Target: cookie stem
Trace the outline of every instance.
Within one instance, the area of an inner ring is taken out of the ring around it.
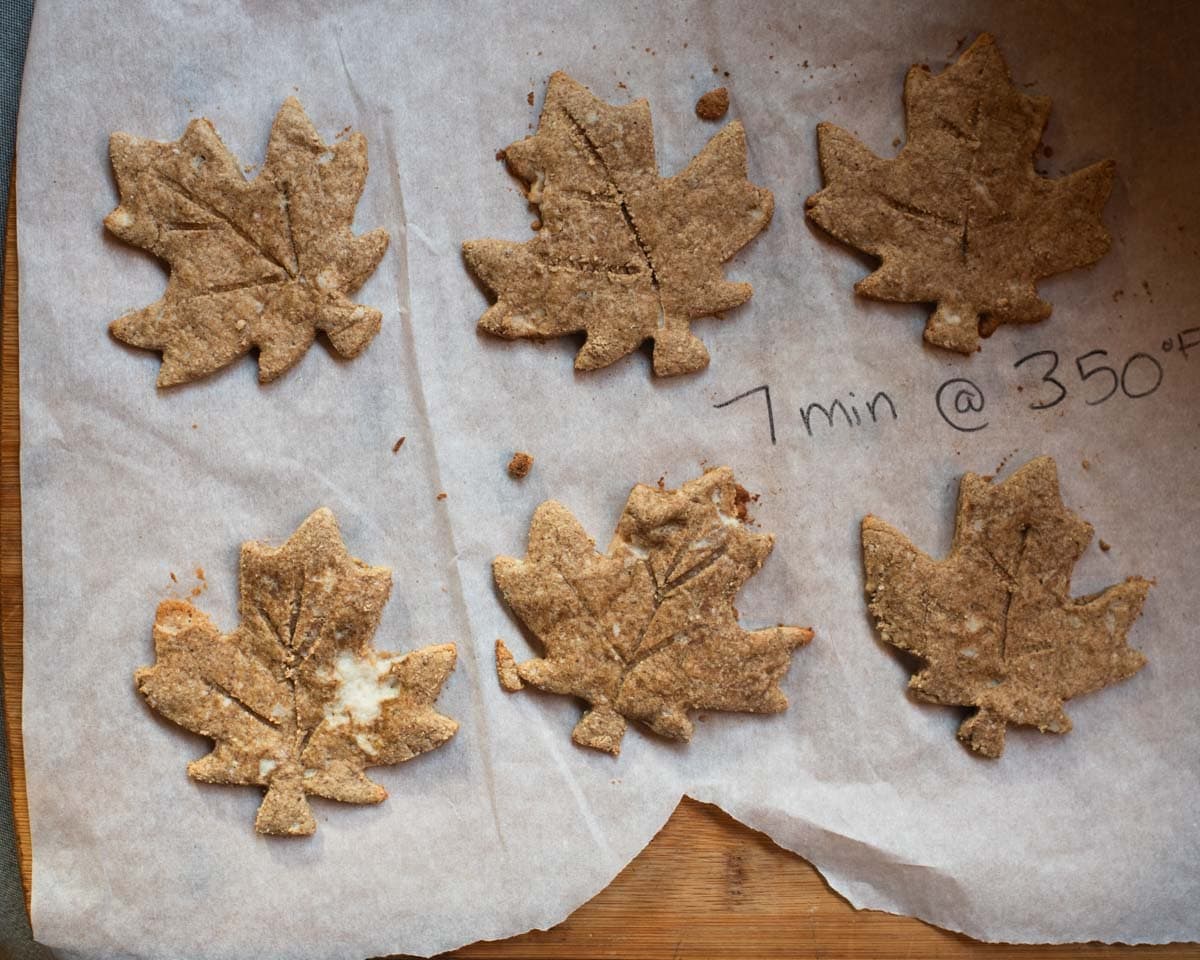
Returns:
[[[316,823],[305,795],[298,771],[284,773],[281,767],[281,774],[273,777],[256,817],[255,828],[258,833],[282,836],[306,836],[315,833]]]

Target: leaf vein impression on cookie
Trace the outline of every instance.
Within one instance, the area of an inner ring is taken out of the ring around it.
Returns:
[[[1126,644],[1126,634],[1140,613],[1152,582],[1136,576],[1087,597],[1070,596],[1071,571],[1093,537],[1092,526],[1063,507],[1054,460],[1044,456],[1032,460],[1000,484],[968,472],[961,482],[952,552],[939,562],[919,551],[902,533],[872,515],[861,523],[869,607],[884,641],[921,658],[926,665],[908,683],[915,696],[928,702],[976,708],[959,729],[958,736],[980,754],[995,758],[1003,752],[1006,724],[1034,725],[1044,732],[1065,733],[1072,728],[1063,701],[1133,676],[1146,663],[1143,655]]]
[[[124,315],[111,324],[111,334],[129,345],[163,352],[157,384],[164,387],[200,379],[257,347],[260,382],[272,381],[300,359],[321,330],[342,357],[355,357],[380,329],[381,312],[348,299],[372,273],[388,247],[388,234],[380,228],[358,237],[350,229],[368,171],[365,138],[358,132],[331,146],[324,143],[295,98],[287,98],[273,122],[264,166],[254,180],[247,181],[236,157],[228,151],[208,119],[194,119],[177,142],[160,142],[114,133],[109,150],[122,203],[105,219],[105,226],[120,239],[152,252],[169,264],[171,272],[164,297],[147,307]]]
[[[556,501],[543,502],[532,519],[526,559],[499,557],[493,563],[495,580],[506,602],[541,643],[546,656],[517,664],[502,641],[495,642],[499,683],[511,692],[526,684],[554,693],[579,697],[590,705],[573,731],[574,741],[618,755],[627,719],[640,721],[662,736],[687,742],[694,728],[686,713],[690,708],[765,713],[785,710],[788,700],[778,686],[795,650],[813,637],[810,629],[784,626],[746,632],[739,625],[733,599],[745,581],[758,572],[774,545],[772,535],[752,533],[746,524],[744,501],[728,467],[714,469],[672,491],[638,484],[632,490],[607,553],[601,554],[570,512]]]
[[[216,742],[212,753],[188,765],[188,775],[199,781],[267,787],[255,824],[257,832],[276,835],[309,835],[317,828],[306,795],[353,803],[381,803],[387,791],[366,777],[364,767],[402,762],[439,746],[454,735],[458,725],[432,707],[456,661],[455,644],[428,646],[403,655],[376,651],[371,642],[391,590],[391,572],[348,556],[332,512],[323,507],[312,514],[282,547],[272,548],[258,542],[243,543],[240,562],[240,627],[223,635],[206,615],[186,601],[170,599],[159,604],[154,625],[155,665],[136,671],[136,685],[151,707],[168,719]]]
[[[480,319],[479,328],[502,337],[546,339],[585,331],[587,338],[574,363],[581,371],[604,367],[636,350],[646,339],[653,339],[653,371],[662,376],[702,370],[710,360],[705,346],[690,331],[690,321],[734,308],[751,298],[750,284],[725,281],[721,265],[768,225],[773,211],[773,194],[748,182],[745,131],[736,120],[720,130],[681,173],[666,179],[659,176],[649,106],[644,98],[623,106],[608,105],[563,72],[556,72],[550,79],[537,133],[506,148],[504,155],[511,170],[528,185],[528,199],[539,207],[536,237],[524,243],[490,239],[467,241],[463,249],[469,267],[499,299]]]
[[[1048,98],[1027,96],[1015,89],[993,37],[983,33],[956,63],[934,77],[924,65],[910,67],[903,87],[908,141],[893,160],[877,157],[846,130],[825,121],[818,126],[819,158],[826,187],[806,200],[808,216],[837,239],[882,260],[878,269],[855,285],[857,293],[879,300],[936,303],[923,335],[930,344],[971,354],[1002,323],[1031,323],[1049,317],[1052,307],[1037,295],[1037,280],[1100,260],[1111,244],[1100,216],[1113,184],[1114,164],[1107,159],[1057,180],[1038,175],[1033,162],[1052,105]]]

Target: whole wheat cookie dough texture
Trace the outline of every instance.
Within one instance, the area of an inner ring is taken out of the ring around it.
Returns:
[[[391,590],[391,572],[348,556],[333,514],[323,507],[312,514],[282,547],[272,548],[256,541],[243,544],[240,562],[240,626],[230,634],[221,633],[204,613],[181,599],[160,603],[153,628],[156,663],[135,673],[136,686],[152,708],[168,719],[216,742],[211,754],[187,764],[188,775],[199,781],[267,788],[254,825],[261,834],[295,836],[313,834],[316,824],[307,795],[350,803],[380,803],[387,791],[364,774],[365,767],[398,763],[443,745],[457,731],[457,723],[434,710],[434,702],[457,661],[455,644],[431,645],[403,655],[376,650],[371,642]]]
[[[610,106],[563,72],[556,72],[550,79],[537,133],[506,148],[504,155],[511,170],[528,185],[528,200],[540,208],[537,236],[523,243],[495,239],[469,240],[463,247],[467,265],[498,298],[480,319],[478,328],[501,337],[547,339],[585,331],[587,338],[574,363],[580,371],[604,367],[636,350],[645,340],[653,340],[653,371],[664,376],[703,370],[710,360],[706,347],[691,333],[690,322],[732,309],[751,298],[750,284],[725,281],[721,266],[769,224],[773,210],[773,194],[748,182],[745,130],[736,120],[720,130],[682,172],[665,180],[658,173],[649,105],[643,98],[624,106]]]
[[[323,142],[295,97],[286,99],[270,131],[266,161],[255,179],[247,181],[236,157],[227,150],[209,119],[194,119],[177,142],[157,142],[115,132],[110,139],[110,154],[122,203],[105,220],[105,226],[120,239],[152,252],[170,265],[170,277],[164,297],[149,306],[124,315],[110,325],[113,336],[131,345],[163,352],[157,386],[166,387],[200,379],[257,348],[260,382],[273,380],[300,360],[320,330],[340,355],[353,358],[365,348],[381,327],[381,311],[349,299],[372,273],[388,247],[388,234],[380,228],[358,237],[351,232],[354,214],[368,172],[366,139],[357,132],[331,146]]]
[[[1093,527],[1063,507],[1054,460],[1044,456],[1030,461],[1001,483],[968,472],[961,480],[953,547],[946,560],[933,560],[915,547],[901,532],[871,515],[861,525],[869,607],[883,640],[924,660],[924,667],[910,679],[909,688],[917,698],[933,703],[974,708],[957,733],[975,752],[994,758],[1002,755],[1007,724],[1033,725],[1043,732],[1067,733],[1072,725],[1063,708],[1064,701],[1131,677],[1146,663],[1143,655],[1126,644],[1126,634],[1140,613],[1152,582],[1136,576],[1088,597],[1072,598],[1070,590],[1072,570],[1093,537]]]
[[[1052,307],[1037,295],[1037,280],[1097,261],[1108,251],[1111,240],[1100,218],[1113,182],[1114,164],[1106,159],[1057,180],[1041,177],[1033,163],[1052,104],[1048,98],[1023,95],[1014,86],[994,38],[984,33],[948,68],[935,77],[924,65],[912,66],[903,87],[908,140],[894,159],[880,159],[847,131],[828,122],[818,125],[819,158],[826,187],[806,200],[808,216],[837,239],[880,259],[880,267],[856,285],[858,294],[879,300],[936,303],[923,334],[928,343],[969,355],[1002,324],[1038,322],[1050,316]]]
[[[551,500],[540,505],[532,520],[526,559],[499,557],[493,562],[494,577],[505,601],[542,645],[545,656],[518,664],[502,641],[495,642],[498,679],[503,688],[514,692],[526,684],[549,692],[582,698],[590,705],[571,735],[578,744],[618,755],[627,720],[639,720],[660,736],[687,742],[694,731],[688,709],[770,713],[785,710],[789,701],[778,686],[796,649],[812,640],[811,629],[787,626],[748,631],[741,628],[733,601],[740,587],[760,569],[773,547],[773,536],[751,532],[731,470],[721,466],[673,491],[639,484],[632,489],[607,552],[602,555],[566,507]]]

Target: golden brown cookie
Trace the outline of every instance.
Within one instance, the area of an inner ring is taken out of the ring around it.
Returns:
[[[243,544],[240,563],[240,627],[223,635],[204,614],[186,601],[166,600],[159,605],[154,626],[156,663],[135,673],[136,685],[151,707],[178,725],[216,741],[214,751],[188,765],[188,775],[199,781],[266,787],[254,828],[262,834],[309,835],[317,829],[306,795],[354,803],[379,803],[388,793],[365,776],[364,767],[397,763],[438,747],[456,733],[457,723],[433,710],[433,704],[456,662],[455,644],[432,645],[401,656],[373,649],[372,639],[391,589],[391,571],[369,566],[347,554],[332,512],[323,508],[313,513],[281,548],[254,542]]]
[[[841,241],[880,259],[880,267],[856,285],[856,292],[878,300],[937,303],[923,335],[931,344],[964,353],[974,352],[1001,324],[1038,322],[1051,315],[1051,305],[1037,297],[1037,280],[1097,261],[1108,251],[1111,239],[1100,218],[1111,188],[1115,164],[1105,160],[1058,180],[1037,174],[1033,161],[1051,108],[1049,98],[1025,96],[1013,87],[1006,65],[992,37],[983,33],[955,64],[936,76],[919,64],[908,71],[904,91],[908,141],[894,159],[879,159],[847,131],[827,122],[818,126],[819,156],[826,187],[806,200],[808,217]]]
[[[208,119],[194,119],[178,142],[158,142],[116,133],[110,138],[110,154],[122,203],[105,219],[105,226],[123,240],[154,253],[168,263],[172,272],[163,298],[148,307],[122,316],[110,328],[114,336],[131,345],[163,352],[157,386],[165,387],[202,378],[257,347],[260,382],[272,381],[298,361],[321,330],[338,353],[349,358],[361,352],[380,329],[381,312],[348,299],[373,271],[387,249],[388,235],[382,228],[358,237],[350,229],[367,174],[366,140],[357,133],[331,146],[323,142],[295,98],[288,98],[275,118],[262,171],[248,182],[236,158],[227,150]]]
[[[526,560],[500,556],[493,562],[494,577],[506,602],[541,643],[546,656],[517,664],[501,641],[496,646],[498,676],[504,689],[515,690],[527,684],[549,692],[580,697],[590,705],[572,734],[576,743],[618,754],[627,719],[641,721],[663,737],[688,741],[694,728],[686,713],[692,708],[763,713],[783,711],[788,701],[777,684],[789,666],[794,650],[812,639],[811,629],[783,626],[751,631],[741,629],[733,600],[740,587],[758,571],[773,547],[773,536],[753,533],[737,515],[737,488],[731,470],[722,466],[672,491],[640,484],[633,488],[607,552],[603,555],[565,507],[551,500],[541,505],[533,517]]]
[[[683,374],[708,366],[707,348],[690,332],[690,322],[734,308],[751,298],[751,285],[725,281],[721,265],[768,225],[773,211],[773,194],[748,182],[745,134],[740,122],[731,123],[718,132],[683,172],[665,180],[659,175],[648,103],[642,99],[621,107],[605,104],[565,73],[551,76],[537,134],[504,149],[509,168],[528,185],[528,199],[541,210],[536,237],[524,243],[490,239],[467,241],[463,249],[469,267],[499,299],[479,321],[480,329],[507,338],[547,339],[584,331],[588,336],[574,363],[581,371],[607,366],[653,339],[653,372],[662,375]]]
[[[1034,725],[1044,732],[1065,733],[1072,728],[1063,701],[1130,677],[1146,663],[1142,654],[1126,644],[1126,633],[1139,615],[1151,583],[1137,576],[1085,598],[1070,596],[1071,571],[1093,536],[1092,527],[1066,509],[1060,498],[1055,461],[1045,455],[1029,462],[1001,484],[968,472],[961,481],[953,549],[945,560],[935,561],[917,549],[904,535],[873,515],[863,519],[862,536],[870,610],[885,641],[921,658],[926,664],[908,683],[915,696],[931,703],[974,707],[957,735],[983,756],[999,757],[1004,747],[1006,724]]]

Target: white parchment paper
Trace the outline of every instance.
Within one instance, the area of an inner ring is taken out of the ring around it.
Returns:
[[[33,27],[20,121],[19,237],[25,629],[24,734],[34,849],[33,917],[37,938],[76,957],[349,958],[400,951],[423,954],[555,923],[607,884],[656,832],[684,792],[716,804],[813,861],[853,904],[910,914],[986,939],[1167,941],[1200,937],[1198,534],[1200,347],[1180,348],[1200,338],[1200,104],[1192,50],[1199,20],[1185,4],[555,4],[42,2]],[[150,628],[157,600],[207,581],[198,602],[226,630],[235,625],[237,547],[244,539],[283,539],[319,504],[334,509],[352,553],[394,569],[395,588],[375,642],[390,651],[454,640],[461,660],[438,705],[462,725],[448,746],[407,764],[371,771],[391,797],[376,808],[315,802],[319,833],[298,843],[253,835],[258,790],[197,785],[183,771],[207,743],[155,717],[135,694],[131,672],[152,660]],[[612,102],[650,98],[662,171],[677,172],[715,130],[691,112],[697,96],[723,81],[749,134],[751,178],[775,191],[775,221],[728,269],[756,289],[748,306],[694,327],[714,356],[705,373],[655,381],[642,353],[587,376],[572,371],[573,342],[507,343],[474,332],[488,300],[461,263],[460,242],[476,236],[526,238],[534,214],[494,153],[535,126],[547,75],[560,67]],[[619,760],[571,745],[578,705],[562,697],[503,694],[494,678],[492,640],[503,635],[521,658],[532,651],[491,586],[491,557],[522,552],[535,504],[554,496],[606,544],[631,483],[688,480],[707,462],[732,464],[778,547],[738,601],[745,625],[814,625],[783,683],[792,707],[777,717],[712,714],[685,747],[631,728]],[[369,137],[371,169],[356,228],[389,228],[393,246],[358,298],[385,311],[383,330],[361,358],[343,363],[319,344],[280,382],[260,387],[250,358],[201,383],[157,394],[157,356],[116,344],[106,324],[160,296],[167,277],[158,261],[105,235],[100,220],[117,202],[105,148],[110,131],[174,140],[192,116],[207,115],[243,163],[261,162],[273,113],[295,91],[327,140],[349,123]],[[1053,175],[1113,156],[1118,179],[1105,215],[1116,240],[1100,265],[1043,283],[1055,316],[1027,329],[1003,328],[971,359],[925,348],[920,338],[926,307],[868,303],[851,292],[868,263],[806,224],[802,199],[820,186],[813,127],[820,118],[846,125],[885,156],[903,133],[901,78],[914,60],[939,69],[983,28],[997,34],[1018,83],[1054,99],[1043,167]],[[1113,548],[1088,550],[1075,572],[1079,595],[1139,572],[1158,580],[1131,640],[1150,660],[1135,679],[1068,705],[1076,729],[1065,738],[1012,730],[1001,762],[979,761],[953,739],[962,712],[910,702],[906,667],[874,635],[863,601],[857,524],[867,511],[887,518],[936,555],[948,550],[959,474],[1013,467],[1042,452],[1057,457],[1065,499]],[[957,376],[976,383],[987,406],[952,429],[934,405],[938,385]],[[1074,359],[1099,349],[1088,361],[1126,370],[1128,393],[1162,382],[1093,405],[1109,378],[1081,379]],[[800,412],[837,398],[859,407],[862,426],[804,425]],[[1055,351],[1067,398],[1050,409],[1049,355],[1013,366],[1034,351]],[[517,485],[503,471],[514,448],[536,455],[533,475]],[[714,405],[760,385],[770,385],[777,442],[772,445],[762,392],[717,410]],[[898,411],[871,423],[862,402],[883,389]]]

